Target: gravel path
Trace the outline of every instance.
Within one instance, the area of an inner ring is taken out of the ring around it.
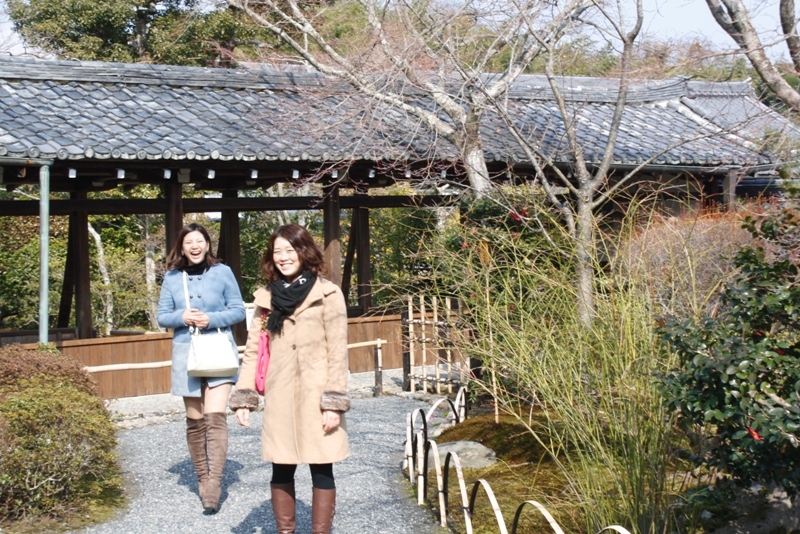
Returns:
[[[154,414],[157,422],[119,431],[119,449],[125,474],[129,505],[115,519],[80,531],[90,533],[210,533],[215,532],[250,533],[268,533],[276,531],[269,496],[270,465],[260,460],[261,411],[253,413],[251,429],[240,427],[232,415],[228,419],[230,434],[229,452],[223,483],[222,499],[219,512],[214,515],[204,515],[197,492],[197,483],[185,443],[185,425],[182,413],[169,413],[165,410]],[[354,398],[347,418],[352,457],[334,466],[338,492],[337,511],[332,532],[336,534],[371,533],[431,533],[439,531],[431,514],[418,506],[408,492],[401,469],[406,415],[418,407],[427,407],[428,403],[396,396],[376,398]],[[297,473],[297,507],[298,533],[310,532],[311,481],[307,466],[299,466]],[[125,409],[122,401],[114,401],[111,408],[117,415],[153,399],[130,400]]]

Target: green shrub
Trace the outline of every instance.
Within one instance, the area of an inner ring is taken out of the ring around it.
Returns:
[[[119,491],[121,480],[116,451],[116,432],[104,403],[95,393],[95,385],[77,362],[66,356],[39,351],[27,351],[18,346],[0,349],[0,365],[4,369],[0,381],[0,519],[5,520],[44,515],[59,516],[85,509],[91,501],[109,491]]]
[[[28,350],[17,344],[0,348],[0,394],[0,400],[10,392],[17,389],[20,382],[39,374],[45,373],[58,383],[67,383],[78,390],[94,396],[97,390],[96,384],[92,377],[84,371],[81,363],[73,358],[52,350],[47,345],[36,350]]]
[[[729,475],[733,481],[745,485],[755,481],[776,482],[792,493],[800,490],[800,323],[800,273],[797,254],[799,241],[800,215],[789,208],[745,220],[745,227],[761,242],[761,246],[742,248],[733,261],[740,273],[722,292],[723,313],[715,318],[707,317],[697,321],[669,321],[659,333],[679,360],[679,366],[662,377],[662,387],[681,422],[695,442],[692,458],[697,464],[717,469]]]

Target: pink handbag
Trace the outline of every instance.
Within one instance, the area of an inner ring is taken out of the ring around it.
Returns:
[[[269,333],[266,329],[266,310],[262,309],[261,316],[261,329],[258,346],[255,384],[256,390],[260,395],[264,395],[266,378],[270,358]]]

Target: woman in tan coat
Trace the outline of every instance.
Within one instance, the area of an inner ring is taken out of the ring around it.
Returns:
[[[258,341],[262,328],[268,331],[271,357],[265,383],[262,437],[262,459],[273,463],[271,486],[272,505],[278,532],[283,534],[296,532],[294,474],[298,464],[309,463],[313,486],[312,509],[312,529],[314,534],[329,534],[334,513],[336,492],[332,464],[350,455],[344,414],[350,406],[347,384],[348,363],[346,307],[342,291],[333,283],[320,277],[325,267],[322,252],[304,227],[292,224],[279,227],[271,237],[264,258],[264,274],[268,284],[254,293],[255,311],[235,392],[228,403],[242,426],[250,426],[249,413],[259,406],[255,383]]]

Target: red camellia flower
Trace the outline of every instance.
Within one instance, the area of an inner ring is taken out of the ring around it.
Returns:
[[[762,441],[763,440],[759,434],[751,427],[747,427],[748,432],[754,440],[758,441]]]
[[[468,245],[466,241],[465,241],[463,242],[462,243],[461,248],[464,249],[468,247]]]

